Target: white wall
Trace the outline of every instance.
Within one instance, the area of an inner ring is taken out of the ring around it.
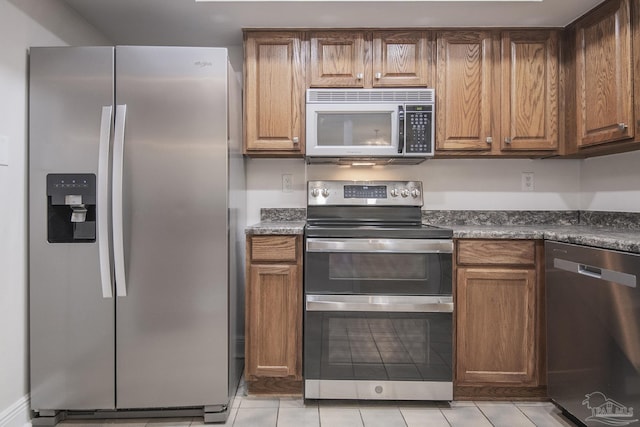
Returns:
[[[264,207],[306,207],[306,180],[330,179],[365,180],[385,179],[420,180],[424,186],[424,209],[441,210],[461,210],[466,209],[491,210],[580,210],[580,160],[551,159],[541,160],[517,159],[432,159],[417,165],[364,168],[342,167],[334,165],[305,165],[302,159],[250,159],[247,164],[248,182],[248,224],[259,222],[259,208]],[[534,192],[521,191],[521,172],[534,172]],[[281,176],[285,173],[293,174],[294,190],[291,194],[282,192]]]
[[[445,159],[429,160],[419,165],[411,166],[379,167],[361,169],[331,165],[305,165],[301,159],[249,159],[247,164],[248,176],[248,224],[259,222],[259,208],[264,207],[306,207],[305,183],[307,179],[414,179],[423,181],[425,189],[425,209],[443,210],[478,209],[527,210],[575,210],[640,212],[640,151],[579,160],[552,159],[542,160],[506,159]],[[520,187],[521,172],[534,172],[535,188],[533,192],[521,192]],[[294,180],[294,193],[283,193],[281,186],[282,173],[292,173]]]
[[[608,211],[640,212],[640,151],[585,159],[581,168],[581,197],[580,202],[581,210]]]
[[[0,136],[6,137],[8,144],[8,166],[0,166],[0,349],[0,425],[6,426],[23,424],[18,418],[26,413],[26,396],[28,392],[28,311],[27,224],[27,54],[29,46],[85,44],[110,44],[106,39],[59,0],[0,0]]]
[[[247,224],[251,225],[260,221],[259,212],[261,208],[306,208],[306,165],[302,159],[255,159],[251,158],[246,160],[247,186]],[[282,174],[293,174],[293,192],[282,192]]]

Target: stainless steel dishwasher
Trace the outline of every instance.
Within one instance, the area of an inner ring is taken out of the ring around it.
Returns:
[[[640,255],[577,245],[554,242],[545,242],[546,279],[548,380],[548,394],[565,412],[576,420],[588,426],[615,425],[640,425],[639,417],[636,411],[640,411],[640,290],[637,283],[640,276]]]

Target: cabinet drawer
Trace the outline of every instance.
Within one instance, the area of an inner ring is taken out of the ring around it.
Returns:
[[[297,236],[290,236],[266,235],[264,236],[251,236],[251,261],[278,261],[297,262]]]
[[[457,242],[457,264],[464,264],[501,265],[533,265],[535,262],[535,242],[531,240],[521,240],[517,241],[503,240],[461,240]]]

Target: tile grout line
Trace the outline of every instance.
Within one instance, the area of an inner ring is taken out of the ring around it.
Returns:
[[[405,424],[405,426],[409,427],[408,426],[408,422],[406,420],[405,415],[400,407],[398,409],[403,420]]]
[[[522,410],[518,405],[514,403],[514,405],[525,417],[527,419],[535,426],[537,424],[523,411]]]
[[[494,424],[484,411],[483,411],[481,407],[477,405],[475,401],[474,400],[474,404],[475,406],[488,421],[490,425],[495,427],[495,425]],[[535,427],[535,424],[534,425]]]
[[[452,425],[448,418],[445,415],[442,411],[442,408],[438,407],[438,409],[443,418],[447,424],[451,427],[452,427]]]

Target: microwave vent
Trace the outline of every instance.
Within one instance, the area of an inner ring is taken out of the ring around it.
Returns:
[[[434,89],[408,89],[403,90],[385,89],[307,89],[307,103],[328,103],[332,104],[363,103],[399,103],[397,104],[411,103],[434,104]]]

